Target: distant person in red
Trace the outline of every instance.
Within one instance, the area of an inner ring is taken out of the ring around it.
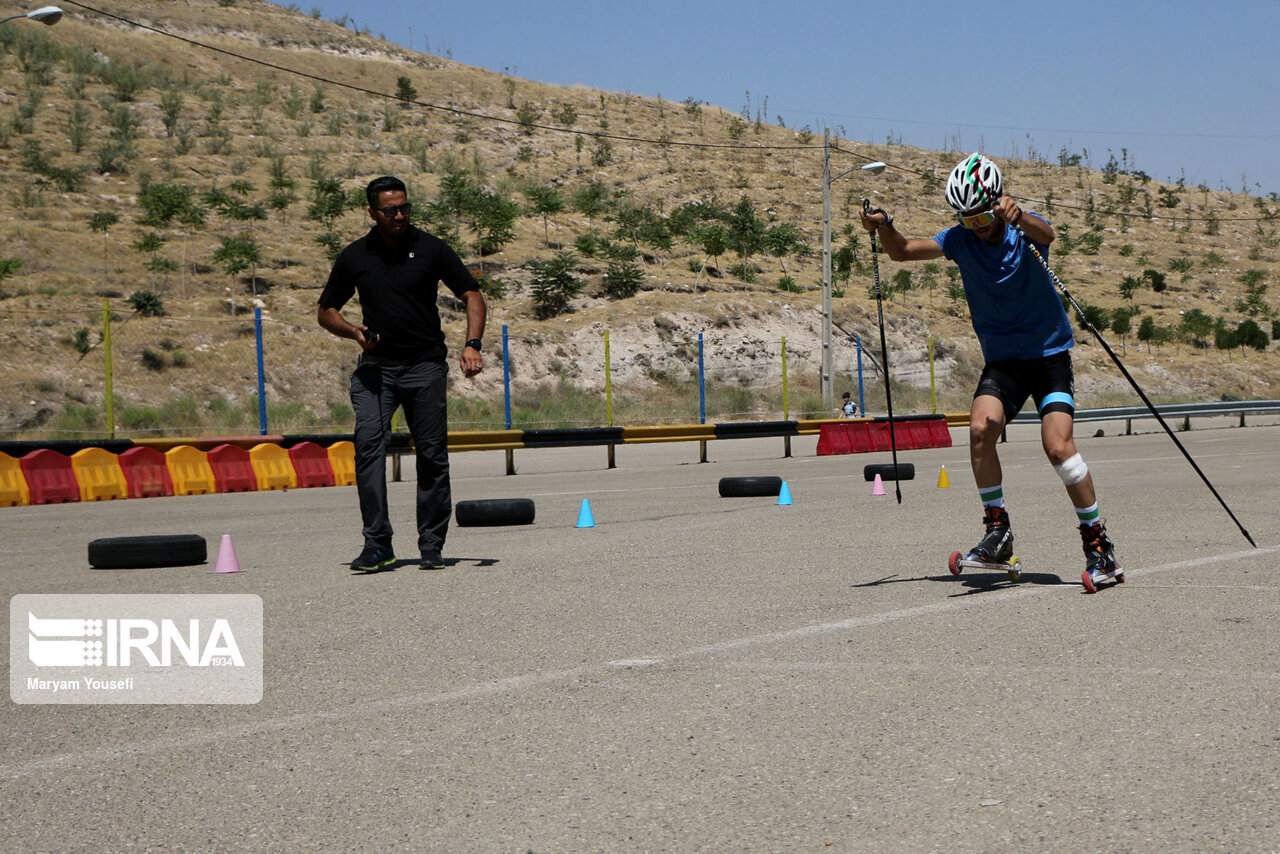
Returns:
[[[437,305],[438,286],[442,281],[465,305],[467,332],[459,363],[464,377],[474,377],[482,368],[482,339],[486,318],[486,303],[474,278],[446,242],[410,224],[406,186],[398,178],[387,176],[372,180],[365,188],[373,229],[339,253],[319,301],[318,324],[335,335],[356,341],[363,352],[350,380],[350,395],[356,418],[354,439],[357,490],[363,524],[364,549],[351,565],[354,570],[373,572],[395,564],[388,508],[385,463],[391,436],[391,418],[397,406],[402,406],[416,451],[418,547],[424,569],[444,569],[443,549],[452,510],[447,443],[447,411],[446,406],[447,350]],[[342,307],[358,293],[362,315],[361,325],[350,324],[341,313]]]

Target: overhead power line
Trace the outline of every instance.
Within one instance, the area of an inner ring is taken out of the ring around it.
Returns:
[[[68,5],[205,50],[292,75],[371,96],[395,101],[467,118],[577,136],[666,147],[678,147],[717,150],[781,151],[788,150],[821,150],[822,146],[801,144],[787,145],[769,145],[681,141],[582,130],[539,124],[411,99],[341,81],[249,56],[193,39],[73,0],[64,0]],[[1175,222],[1256,222],[1271,221],[1268,217],[1241,218],[1180,216],[1138,213],[1110,210],[1094,210],[1095,216],[1134,217]],[[934,177],[923,171],[889,162],[890,168],[925,178]],[[874,158],[833,145],[832,150],[870,161]],[[1054,201],[1055,206],[1070,210],[1085,211],[1082,207]],[[1016,197],[1027,201],[1046,202],[1042,200]]]

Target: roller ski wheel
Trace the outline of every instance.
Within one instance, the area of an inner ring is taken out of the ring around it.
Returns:
[[[1121,584],[1125,581],[1123,569],[1118,567],[1110,572],[1095,570],[1085,570],[1082,574],[1082,583],[1087,593],[1092,594],[1097,592],[1104,585]]]
[[[1005,570],[1010,580],[1015,582],[1021,579],[1022,572],[1020,559],[1015,555],[1010,557],[1007,562],[989,561],[973,556],[972,553],[965,555],[958,551],[952,553],[947,564],[952,575],[960,575],[964,569],[990,569]]]

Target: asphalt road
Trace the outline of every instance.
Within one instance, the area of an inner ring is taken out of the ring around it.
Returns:
[[[1254,550],[1164,434],[1079,438],[1129,581],[1088,596],[1078,582],[1084,562],[1070,504],[1031,427],[1010,430],[1004,479],[1025,580],[1012,585],[1003,573],[948,574],[947,556],[981,536],[980,513],[964,446],[904,453],[918,477],[902,484],[903,501],[872,495],[861,468],[888,455],[814,457],[814,439],[797,439],[788,460],[778,439],[711,442],[709,464],[698,464],[696,443],[619,448],[611,471],[602,448],[516,451],[518,476],[505,476],[501,452],[454,455],[454,498],[533,497],[538,517],[530,527],[452,529],[443,572],[403,562],[390,572],[359,576],[344,567],[361,545],[352,487],[0,509],[5,598],[22,593],[257,593],[265,603],[265,692],[258,705],[4,706],[0,714],[0,850],[29,852],[210,851],[684,852],[706,851],[985,852],[1072,851],[1280,851],[1280,514],[1280,426],[1198,430],[1178,435],[1260,545]],[[209,566],[117,571],[90,570],[85,547],[93,537],[196,532],[210,539]],[[717,497],[719,477],[778,474],[795,501]],[[413,559],[412,482],[391,486],[400,549]],[[210,573],[220,535],[232,535],[243,573]],[[583,498],[590,501],[596,527],[575,528]],[[935,485],[945,464],[951,488]]]

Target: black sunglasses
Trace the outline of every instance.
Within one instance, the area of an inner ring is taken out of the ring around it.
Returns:
[[[393,205],[379,208],[374,208],[388,219],[394,218],[399,212],[407,216],[411,213],[412,203],[407,202],[397,206]]]

